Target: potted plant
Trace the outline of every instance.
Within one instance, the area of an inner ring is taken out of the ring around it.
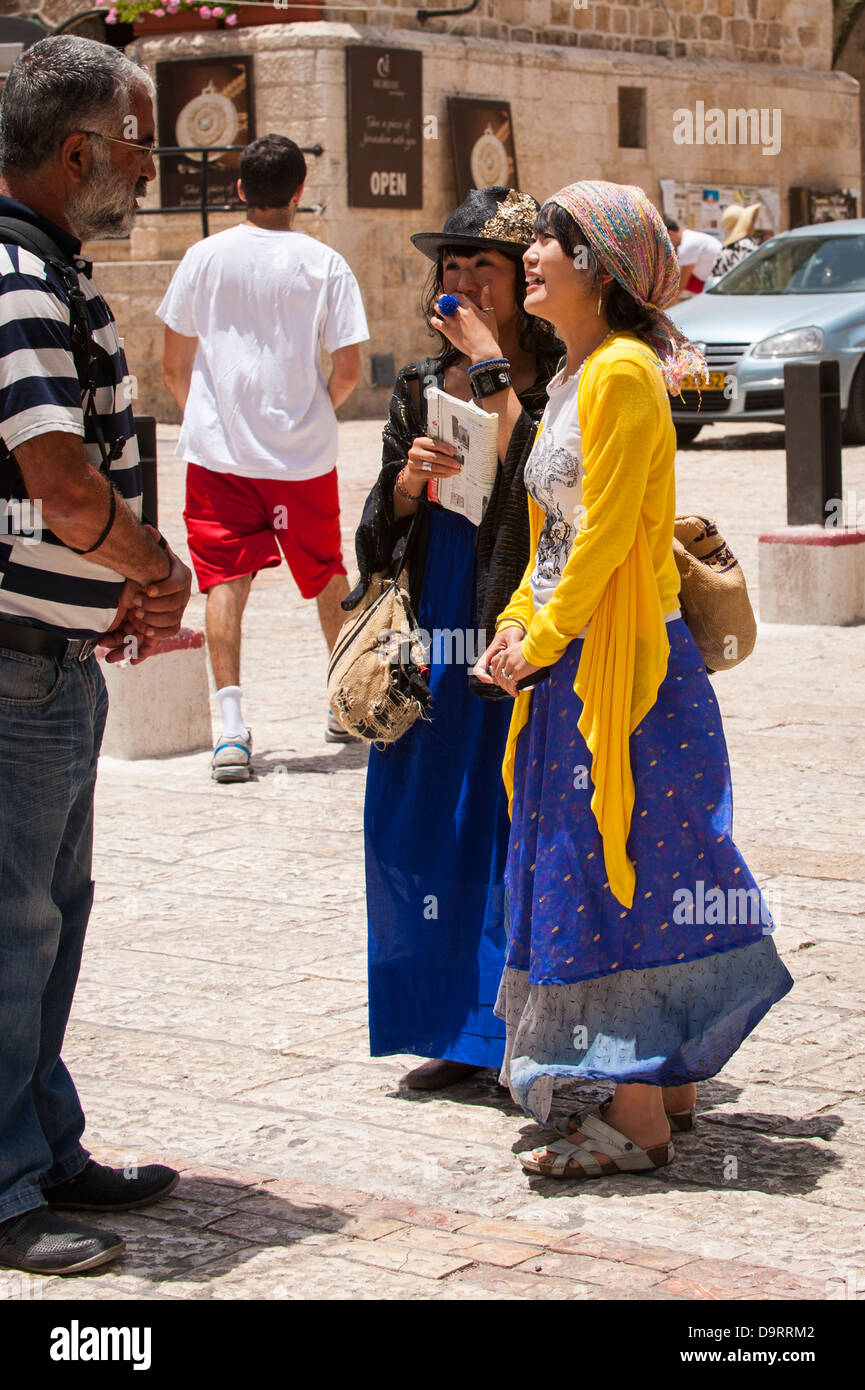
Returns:
[[[290,5],[235,3],[230,0],[95,0],[96,7],[106,10],[105,24],[131,23],[136,37],[257,25],[320,19],[323,5],[315,4],[302,6],[291,1]]]

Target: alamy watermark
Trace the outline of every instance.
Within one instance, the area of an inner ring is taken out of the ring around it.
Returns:
[[[704,101],[696,101],[694,109],[678,108],[673,113],[673,141],[678,145],[728,145],[741,144],[762,145],[762,156],[777,156],[781,149],[782,112],[780,108],[730,108],[726,110],[719,108],[706,108]]]
[[[24,545],[34,545],[42,542],[43,532],[42,506],[40,499],[18,498],[4,499],[0,498],[0,536],[10,536],[21,540]]]
[[[0,1302],[8,1301],[42,1300],[44,1281],[40,1278],[36,1278],[26,1273],[7,1270],[0,1277]]]
[[[757,887],[722,890],[719,886],[707,886],[706,881],[697,879],[693,888],[684,886],[674,890],[672,920],[677,925],[719,926],[729,924],[761,925],[766,933],[772,931],[776,916],[775,892],[771,914],[764,896]]]
[[[54,1361],[75,1362],[79,1361],[114,1362],[130,1362],[135,1370],[149,1370],[152,1358],[152,1331],[150,1327],[127,1326],[109,1327],[82,1326],[78,1319],[72,1319],[68,1326],[59,1325],[52,1329],[49,1356]]]
[[[458,629],[445,629],[435,628],[431,631],[417,627],[409,633],[384,628],[377,635],[377,652],[382,663],[398,664],[410,658],[419,666],[465,665],[475,666],[488,645],[485,631],[472,628]]]
[[[827,529],[842,529],[865,533],[865,493],[858,493],[854,490],[848,490],[844,498],[836,497],[828,499],[825,504],[826,515],[823,526]]]

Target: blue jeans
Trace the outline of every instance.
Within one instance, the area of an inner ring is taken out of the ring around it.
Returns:
[[[80,1143],[85,1121],[76,1089],[60,1055],[77,979],[94,889],[91,876],[94,785],[108,703],[103,676],[93,655],[81,664],[72,653],[60,659],[0,649],[0,1221],[44,1204],[42,1188],[73,1178],[86,1164],[89,1155]]]

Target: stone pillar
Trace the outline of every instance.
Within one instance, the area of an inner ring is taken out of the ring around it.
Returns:
[[[760,619],[764,621],[800,625],[850,625],[865,621],[865,530],[833,529],[814,525],[786,527],[759,536]]]

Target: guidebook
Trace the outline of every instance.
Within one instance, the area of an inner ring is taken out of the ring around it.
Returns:
[[[429,437],[453,445],[462,465],[461,472],[453,477],[431,479],[427,489],[430,500],[464,516],[477,527],[482,520],[492,492],[498,467],[498,415],[487,412],[473,403],[458,399],[432,386],[427,392],[427,429]]]

